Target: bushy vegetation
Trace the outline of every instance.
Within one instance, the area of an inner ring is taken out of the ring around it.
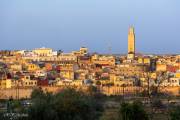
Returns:
[[[171,109],[170,116],[171,120],[180,120],[180,106],[176,107],[172,110]]]
[[[151,102],[146,102],[142,99],[133,98],[129,99],[125,99],[121,96],[106,96],[99,93],[97,88],[92,86],[88,86],[90,87],[84,92],[70,88],[65,89],[55,94],[49,92],[45,92],[41,89],[36,89],[32,92],[31,99],[27,100],[15,100],[11,99],[7,101],[2,101],[6,105],[7,103],[7,111],[0,111],[0,120],[149,120],[150,117],[153,120],[168,120],[166,119],[174,120],[180,120],[180,107],[174,107],[178,105],[169,105],[163,104],[163,99],[157,98],[153,98]],[[27,105],[25,101],[30,104]]]
[[[87,95],[84,93],[80,91],[77,91],[73,89],[66,89],[56,94],[46,93],[39,89],[35,90],[34,90],[32,94],[32,100],[33,104],[32,105],[29,109],[29,120],[97,120],[100,116],[103,110],[103,108],[99,102],[94,99],[94,97]]]
[[[139,102],[136,101],[131,104],[132,103],[122,103],[119,111],[119,120],[148,120],[148,115],[144,109],[142,104]]]

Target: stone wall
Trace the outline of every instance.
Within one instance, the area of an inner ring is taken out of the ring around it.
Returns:
[[[117,87],[115,86],[109,87],[105,86],[107,87],[98,87],[99,92],[109,96],[110,95],[136,95],[144,90],[144,88],[140,87]],[[34,88],[23,88],[15,89],[17,88],[14,88],[10,89],[0,89],[0,99],[7,99],[11,98],[15,99],[30,98],[32,92]],[[180,87],[162,87],[159,89],[161,92],[168,93],[174,95],[179,95]],[[53,92],[51,93],[56,93],[60,91],[65,88],[67,88],[67,86],[53,87],[55,86],[51,86],[47,87],[41,87],[44,91]],[[74,86],[73,88],[84,90],[86,90],[87,87],[76,87]]]

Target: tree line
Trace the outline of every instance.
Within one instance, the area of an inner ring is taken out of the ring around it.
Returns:
[[[65,89],[55,94],[49,92],[45,92],[41,89],[36,89],[32,92],[31,99],[32,104],[26,109],[21,109],[20,108],[19,113],[24,113],[28,115],[29,116],[22,117],[18,117],[8,116],[4,113],[0,112],[0,120],[105,120],[101,118],[105,109],[103,105],[103,101],[100,97],[95,88],[91,87],[90,87],[88,92],[84,92],[80,90],[77,90],[70,88]],[[118,110],[118,115],[117,120],[149,120],[151,119],[148,114],[147,111],[142,103],[138,101],[133,101],[135,102],[130,103],[123,101],[120,105],[120,106]],[[170,120],[180,120],[180,107],[175,107],[170,113]],[[14,105],[16,109],[19,104],[17,103]],[[157,106],[161,103],[157,102]]]

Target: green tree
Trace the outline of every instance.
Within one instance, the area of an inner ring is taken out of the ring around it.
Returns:
[[[46,92],[46,93],[41,89],[35,89],[32,93],[31,97],[32,99],[32,103],[33,101],[32,107],[31,105],[28,112],[29,116],[29,120],[56,120],[55,118],[57,117],[56,112],[52,109],[53,99],[53,95],[50,93]]]
[[[98,92],[97,87],[90,85],[89,87],[88,85],[87,92],[88,94],[92,96],[96,94]]]
[[[173,120],[180,120],[180,106],[179,106],[174,109],[170,111],[170,119]]]
[[[102,105],[97,102],[93,97],[91,97],[80,91],[78,91],[68,88],[70,89],[66,89],[56,94],[52,94],[47,92],[43,92],[42,90],[35,90],[32,94],[32,99],[33,103],[29,110],[29,119],[32,120],[32,119],[35,120],[97,120],[100,116],[103,110],[102,107]]]
[[[148,116],[144,109],[142,104],[139,102],[135,102],[131,104],[129,103],[122,103],[120,107],[119,114],[119,120],[148,120]]]

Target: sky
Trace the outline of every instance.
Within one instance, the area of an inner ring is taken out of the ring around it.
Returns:
[[[136,52],[141,53],[180,53],[180,0],[0,0],[0,49],[6,49],[10,50],[19,49],[30,49],[44,47],[52,48],[56,50],[60,49],[66,52],[69,52],[73,50],[77,50],[82,46],[89,47],[90,52],[107,53],[127,53],[127,42],[128,30],[130,26],[134,26],[136,37]]]

